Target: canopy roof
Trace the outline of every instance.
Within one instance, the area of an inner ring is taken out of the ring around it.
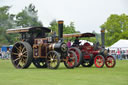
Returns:
[[[73,37],[95,37],[95,34],[91,33],[75,33],[71,34],[64,34],[63,36],[64,38]]]
[[[18,33],[31,32],[36,32],[41,31],[50,32],[52,31],[48,28],[44,27],[28,27],[24,28],[20,28],[14,29],[9,29],[5,32],[10,33]]]
[[[128,40],[125,40],[121,39],[115,43],[111,46],[108,48],[128,48]]]

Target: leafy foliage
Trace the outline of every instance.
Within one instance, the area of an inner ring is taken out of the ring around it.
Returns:
[[[109,46],[113,44],[117,41],[121,39],[128,39],[128,34],[127,36],[128,32],[128,15],[124,14],[119,15],[115,14],[114,14],[110,15],[110,16],[105,23],[101,25],[101,28],[104,28],[106,31],[105,38],[105,42],[106,46]]]
[[[15,43],[16,42],[18,37],[19,37],[19,34],[6,34],[6,30],[8,29],[22,27],[27,27],[31,26],[29,27],[36,26],[42,26],[42,24],[38,19],[37,13],[38,11],[36,10],[34,5],[31,4],[27,7],[26,7],[19,13],[17,15],[11,14],[8,12],[10,7],[8,6],[6,6],[0,7],[0,35],[1,33],[0,40],[0,46],[2,45],[6,45]]]
[[[71,22],[70,25],[65,25],[64,23],[63,28],[63,32],[64,34],[77,33],[77,31],[76,31],[74,26],[74,22]],[[56,20],[54,20],[50,23],[50,27],[49,28],[53,31],[55,31],[58,35],[58,24]]]
[[[63,28],[63,34],[69,34],[73,33],[77,33],[79,32],[75,30],[74,22],[72,22],[68,25],[65,25],[64,23]],[[56,20],[54,20],[50,23],[50,27],[49,27],[54,33],[55,31],[57,35],[58,33],[58,24]],[[64,39],[66,43],[68,40],[70,40],[74,41],[74,39],[72,38],[68,38],[68,39]]]
[[[10,7],[8,6],[2,6],[4,7],[0,7],[0,35],[1,33],[0,40],[0,45],[5,44],[9,44],[7,43],[11,44],[16,40],[13,38],[15,35],[16,34],[10,35],[6,34],[6,30],[12,28],[14,28],[16,26],[14,21],[14,17],[15,15],[8,13],[8,11]]]
[[[24,7],[26,8],[21,11],[23,12],[18,13],[16,16],[16,20],[17,26],[23,27],[27,27],[38,26],[42,26],[42,24],[38,19],[38,18],[37,14],[38,10],[36,10],[34,5],[30,4],[28,7]]]

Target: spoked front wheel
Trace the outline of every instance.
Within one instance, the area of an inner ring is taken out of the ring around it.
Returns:
[[[116,61],[114,57],[110,55],[108,55],[105,59],[105,63],[108,68],[112,68],[116,65]]]
[[[68,51],[68,56],[67,54],[66,58],[64,62],[64,65],[68,68],[74,68],[76,66],[77,62],[77,57],[74,51]]]
[[[97,55],[94,59],[95,66],[98,68],[102,68],[104,66],[105,60],[103,56],[101,55]]]
[[[47,58],[47,65],[49,69],[57,69],[59,67],[60,63],[60,58],[59,54],[55,51],[50,51],[49,53],[48,51]]]
[[[28,68],[30,65],[32,61],[32,49],[29,43],[25,42],[18,42],[13,46],[11,54],[11,59],[12,63],[15,67],[19,69]]]
[[[39,58],[35,59],[34,57],[33,62],[34,66],[38,68],[47,68],[46,60],[42,58]]]

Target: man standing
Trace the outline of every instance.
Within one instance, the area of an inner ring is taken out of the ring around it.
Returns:
[[[121,57],[119,48],[118,47],[117,52],[118,60],[121,60]]]

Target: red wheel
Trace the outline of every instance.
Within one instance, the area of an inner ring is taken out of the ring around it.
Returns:
[[[74,68],[76,66],[77,62],[77,57],[75,53],[76,52],[70,51],[68,51],[68,57],[67,55],[65,62],[64,60],[64,65],[68,68]]]
[[[103,56],[101,55],[97,55],[94,59],[95,66],[98,68],[102,68],[104,66],[105,60]]]
[[[69,48],[70,51],[74,51],[76,54],[77,58],[77,62],[76,67],[79,67],[82,61],[82,54],[80,50],[81,49],[79,49],[75,47],[73,47]]]
[[[115,58],[112,56],[110,55],[105,58],[105,63],[108,68],[111,68],[115,66],[116,62]]]

